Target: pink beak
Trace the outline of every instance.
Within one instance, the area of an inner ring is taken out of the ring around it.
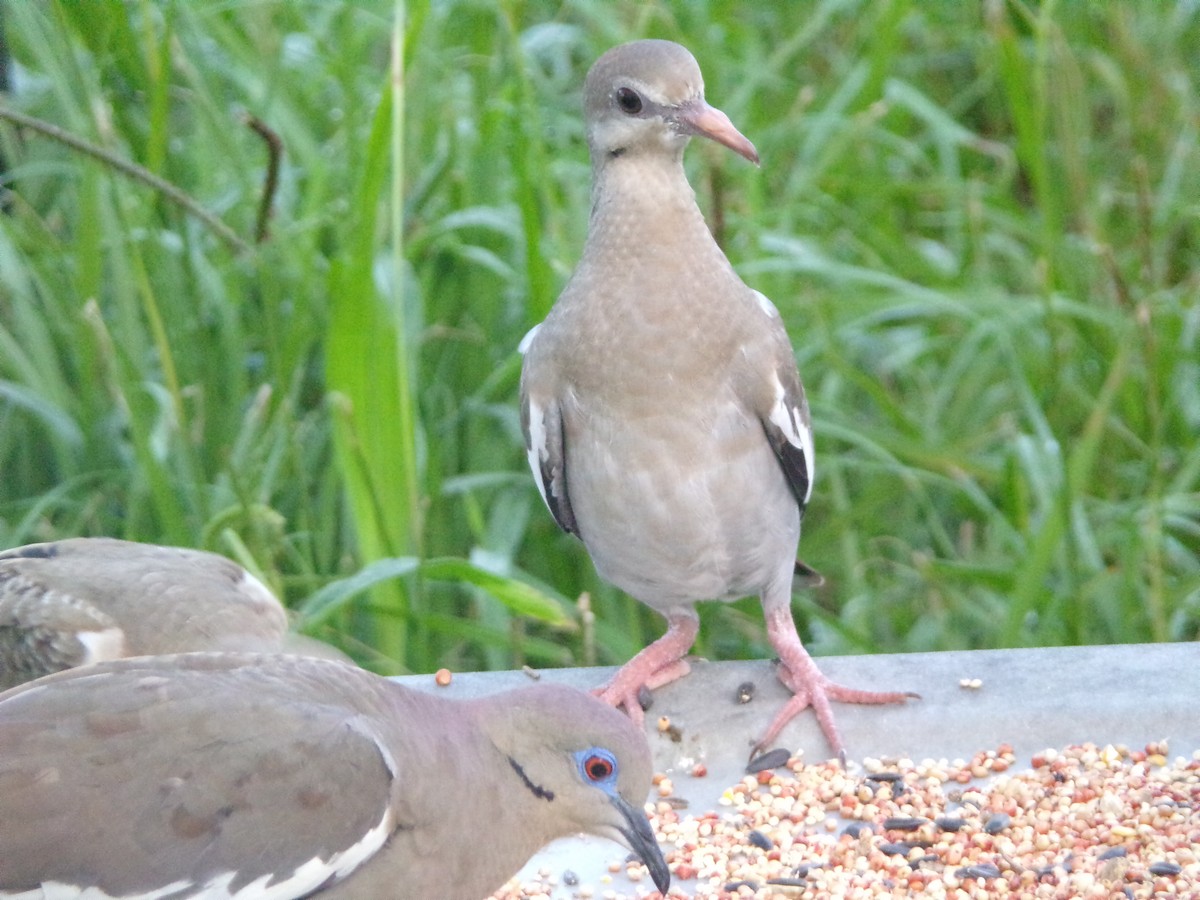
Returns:
[[[707,104],[702,98],[681,108],[676,120],[686,132],[711,139],[727,147],[755,164],[759,164],[759,155],[753,144],[739,132],[725,113]]]

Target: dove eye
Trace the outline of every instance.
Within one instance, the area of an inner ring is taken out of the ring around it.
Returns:
[[[626,87],[620,87],[616,93],[616,100],[617,104],[622,111],[630,115],[635,115],[641,112],[643,108],[643,101],[639,94],[633,89]]]
[[[590,780],[596,782],[608,780],[613,774],[616,769],[613,760],[607,756],[599,753],[594,753],[584,759],[582,763],[583,771]]]

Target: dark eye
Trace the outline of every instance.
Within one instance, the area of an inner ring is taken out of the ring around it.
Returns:
[[[643,107],[643,101],[639,94],[634,90],[627,87],[620,87],[616,93],[616,100],[618,105],[623,112],[631,115],[635,115],[641,112]]]
[[[607,779],[613,774],[614,766],[612,761],[604,756],[597,755],[593,755],[585,759],[583,765],[584,770],[589,778],[593,781],[602,781]]]

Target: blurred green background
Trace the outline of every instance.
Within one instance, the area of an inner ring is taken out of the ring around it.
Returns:
[[[440,2],[407,4],[326,0],[48,0],[3,4],[10,63],[0,131],[4,191],[0,216],[0,547],[85,533],[209,548],[239,559],[283,595],[301,627],[382,672],[621,662],[662,631],[662,619],[598,580],[580,544],[557,531],[526,470],[516,411],[519,339],[549,308],[580,254],[590,198],[578,92],[590,61],[613,44],[648,35],[684,42],[702,63],[710,102],[726,111],[763,154],[760,170],[715,145],[692,145],[687,162],[701,205],[737,270],[782,309],[813,406],[818,477],[799,552],[828,582],[795,598],[800,631],[816,654],[1196,639],[1200,617],[1200,4],[1154,0],[1127,3],[875,0],[812,2]],[[704,606],[700,653],[722,658],[770,656],[756,599]],[[255,121],[275,133],[283,152],[265,236],[256,236],[270,153]],[[11,110],[64,130],[84,146],[72,146]]]

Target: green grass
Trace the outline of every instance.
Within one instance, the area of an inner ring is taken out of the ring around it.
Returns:
[[[687,161],[701,202],[737,269],[781,307],[811,399],[817,433],[818,477],[800,555],[828,576],[825,588],[796,597],[801,631],[817,653],[1196,639],[1200,630],[1200,56],[1200,10],[1188,2],[939,3],[851,0],[788,4],[548,2],[410,4],[402,22],[391,2],[228,0],[50,0],[3,7],[15,78],[6,107],[69,132],[94,154],[10,122],[0,126],[7,194],[0,222],[0,546],[86,533],[208,547],[238,557],[283,594],[305,628],[381,671],[621,662],[661,631],[661,619],[597,580],[581,545],[557,531],[526,472],[516,415],[517,342],[549,308],[580,253],[590,196],[578,92],[589,62],[610,45],[644,35],[679,39],[701,60],[710,98],[759,146],[761,170],[714,146],[692,146]],[[700,652],[724,658],[768,655],[756,602],[704,605]],[[267,240],[254,242],[268,147],[243,121],[250,114],[275,131],[285,149]],[[170,184],[252,246],[240,252],[205,220],[113,161],[129,161]],[[583,623],[575,599],[587,592],[596,623]]]

